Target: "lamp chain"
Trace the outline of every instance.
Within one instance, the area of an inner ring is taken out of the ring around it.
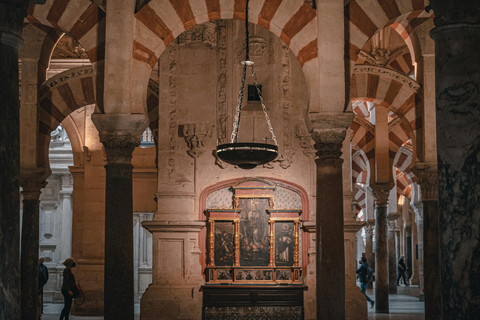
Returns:
[[[233,130],[231,136],[231,143],[235,143],[237,142],[239,126],[240,122],[241,108],[243,100],[246,76],[247,66],[250,66],[254,83],[260,99],[262,107],[268,126],[270,132],[274,141],[275,145],[278,145],[277,140],[272,127],[270,119],[267,113],[267,111],[261,92],[260,87],[258,83],[256,75],[253,68],[253,62],[250,61],[249,56],[249,43],[248,12],[249,0],[246,0],[245,21],[246,34],[246,38],[245,53],[246,51],[245,61],[242,62],[243,66],[243,70],[240,90],[238,95],[236,113],[233,125]]]

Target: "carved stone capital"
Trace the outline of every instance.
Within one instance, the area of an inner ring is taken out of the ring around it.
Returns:
[[[27,14],[27,7],[31,5],[38,4],[44,4],[47,0],[18,0],[14,1],[0,1],[0,42],[5,43],[3,44],[11,45],[18,48],[24,42],[20,36],[23,26],[24,19]],[[10,35],[14,36],[15,38],[14,42],[10,43],[13,38],[10,38]]]
[[[341,149],[346,135],[346,129],[340,128],[338,129],[316,130],[312,131],[312,137],[315,142],[314,147],[317,150],[316,154],[319,159],[338,159],[341,157],[342,153]]]
[[[372,192],[374,199],[376,208],[377,207],[384,207],[388,206],[388,201],[390,193],[390,189],[372,188]]]
[[[412,169],[412,170],[418,179],[417,183],[419,184],[421,189],[422,201],[434,201],[438,200],[438,172],[429,172],[415,168]]]
[[[428,13],[432,8],[435,15],[434,22],[435,26],[439,27],[450,24],[461,23],[465,23],[478,24],[480,21],[480,9],[478,1],[469,1],[447,0],[430,0],[430,5],[425,8]]]
[[[205,142],[206,138],[211,136],[212,132],[209,124],[187,124],[183,125],[183,136],[187,145],[189,149],[187,152],[192,158],[197,158],[204,153],[203,149]]]
[[[100,135],[100,140],[104,146],[107,157],[107,162],[110,164],[131,164],[131,160],[133,152],[136,147],[140,145],[140,136],[128,131],[118,131],[116,132],[105,132]]]
[[[41,180],[33,178],[29,178],[31,179],[24,179],[20,181],[20,186],[21,184],[22,190],[23,200],[39,200],[41,192],[41,188],[42,190],[47,184],[46,180]]]
[[[388,219],[387,224],[388,231],[396,231],[397,225],[396,220],[389,220]]]

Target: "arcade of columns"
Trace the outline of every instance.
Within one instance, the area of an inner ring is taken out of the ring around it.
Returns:
[[[416,39],[409,21],[401,21],[396,27],[403,26],[409,46],[420,51],[412,55],[416,63],[416,78],[423,91],[414,108],[422,122],[411,135],[414,148],[412,170],[420,187],[412,192],[416,230],[419,247],[419,285],[425,289],[426,319],[474,319],[480,310],[480,295],[475,280],[480,278],[478,231],[480,213],[477,204],[480,187],[478,163],[480,124],[479,100],[480,64],[477,58],[480,47],[480,14],[477,1],[450,1],[430,2],[435,16],[433,30],[429,19],[416,29]],[[350,215],[351,189],[344,181],[349,171],[344,164],[351,162],[349,139],[344,139],[355,115],[349,111],[348,86],[348,63],[344,62],[345,30],[338,22],[345,18],[343,0],[318,1],[315,8],[316,22],[314,46],[303,46],[298,55],[309,86],[310,101],[306,116],[306,123],[316,150],[316,187],[313,196],[316,202],[314,224],[306,223],[305,228],[311,231],[317,249],[310,251],[315,260],[314,280],[310,286],[315,288],[316,319],[366,319],[366,302],[359,296],[354,277],[355,234],[364,224]],[[119,0],[97,5],[96,19],[101,20],[95,33],[98,42],[85,41],[96,77],[96,107],[92,119],[99,133],[106,154],[105,177],[105,198],[104,319],[133,319],[133,271],[132,214],[133,210],[132,155],[149,120],[144,107],[144,88],[151,70],[151,60],[159,55],[139,42],[147,41],[136,34],[135,0]],[[21,33],[28,6],[41,7],[43,0],[0,2],[0,99],[3,103],[0,121],[0,162],[4,169],[0,179],[0,251],[4,258],[0,266],[0,319],[33,319],[36,303],[39,197],[49,171],[37,126],[40,111],[36,107],[38,89],[45,79],[48,62],[35,57],[22,61],[22,110],[18,107],[18,51],[22,44]],[[388,294],[393,291],[391,271],[394,243],[398,243],[398,224],[413,225],[412,221],[403,221],[408,215],[393,207],[390,199],[395,183],[391,151],[389,110],[374,93],[370,98],[375,104],[375,125],[370,132],[374,137],[368,148],[369,181],[375,205],[375,217],[367,215],[366,259],[373,256],[371,248],[373,219],[376,246],[375,263],[376,276],[375,299],[377,312],[389,312]],[[143,225],[153,233],[154,243],[176,234],[187,242],[195,242],[203,223],[194,220],[184,221],[169,213],[194,201],[191,193],[181,190],[175,194],[158,189],[157,197],[162,204],[154,221]],[[152,312],[141,315],[151,319],[155,311],[168,310],[168,306],[153,304],[155,292],[166,293],[154,261],[153,284],[141,305]],[[53,10],[47,19],[56,21],[42,50],[52,49],[63,28],[57,11]],[[189,291],[202,284],[200,273],[179,285],[174,283],[169,290]],[[19,186],[23,189],[22,249],[20,247]],[[412,229],[405,227],[405,254],[411,257]],[[154,13],[153,2],[138,12],[161,19]],[[189,305],[199,318],[201,303],[198,298]],[[361,8],[354,0],[347,7],[353,17]],[[190,260],[195,260],[199,246],[192,244]],[[71,27],[72,35],[86,35],[85,31]],[[282,36],[297,45],[295,33]],[[154,246],[154,260],[159,258],[158,247]],[[212,20],[222,16],[210,13]],[[315,319],[315,311],[306,316]]]

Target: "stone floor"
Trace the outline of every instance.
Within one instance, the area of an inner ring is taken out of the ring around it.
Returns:
[[[390,295],[390,314],[376,314],[374,309],[369,308],[368,320],[386,319],[401,320],[425,320],[424,309],[424,303],[418,300],[418,295],[419,289],[415,286],[406,287],[402,286],[398,288],[398,294]],[[62,304],[45,304],[44,313],[42,320],[58,320],[63,306]],[[100,320],[104,317],[81,317],[72,315],[69,320]],[[135,320],[139,319],[140,307],[139,303],[135,303]],[[367,295],[374,298],[374,290],[367,290]]]

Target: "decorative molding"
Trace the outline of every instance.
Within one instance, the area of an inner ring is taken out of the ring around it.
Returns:
[[[39,89],[39,97],[42,97],[45,93],[54,88],[63,84],[68,80],[74,78],[78,77],[93,76],[94,70],[92,66],[80,66],[75,68],[70,69],[69,72],[63,72],[56,76],[54,76],[47,80]]]
[[[211,136],[211,126],[207,123],[202,124],[186,124],[182,125],[183,129],[183,136],[187,145],[189,149],[187,152],[192,158],[197,158],[204,153],[204,150],[201,150],[204,146],[206,138]]]
[[[131,132],[125,131],[118,131],[116,132],[102,132],[100,135],[100,140],[103,144],[108,164],[131,164],[132,155],[135,148],[140,145],[140,137]]]
[[[207,45],[212,48],[217,46],[217,33],[216,24],[213,22],[207,22],[194,26],[193,28],[180,34],[177,38],[176,41],[178,45],[189,45],[192,43],[203,43]]]
[[[176,58],[177,46],[172,44],[169,48],[168,58],[170,75],[169,78],[169,89],[168,93],[169,109],[169,119],[168,124],[169,128],[168,133],[168,157],[167,166],[169,178],[172,177],[175,170],[176,161],[175,160],[175,155],[177,147],[177,140],[176,142],[177,134],[177,75],[176,73],[177,69],[176,67],[177,63]]]
[[[226,66],[227,53],[226,34],[226,20],[221,20],[216,22],[218,26],[217,39],[218,46],[217,49],[217,61],[220,61],[217,65],[217,73],[218,77],[217,84],[217,90],[218,94],[217,99],[217,140],[219,144],[227,143],[227,121],[228,117],[227,110],[227,91],[226,87],[227,83]],[[215,164],[217,164],[216,160]]]
[[[375,48],[371,51],[371,55],[374,59],[374,64],[376,65],[383,66],[387,65],[390,57],[390,53],[389,49],[383,48]]]
[[[386,76],[399,82],[405,84],[415,92],[419,95],[421,95],[422,91],[420,84],[414,80],[407,76],[399,72],[385,67],[369,65],[356,65],[353,69],[353,74],[377,74]]]
[[[299,140],[301,148],[303,149],[303,154],[309,158],[312,159],[316,158],[315,157],[315,151],[316,153],[314,146],[315,143],[311,136],[308,132],[306,128],[303,124],[299,124],[295,126],[295,137]]]
[[[249,44],[250,50],[249,54],[250,60],[254,62],[256,68],[262,67],[266,65],[272,64],[274,60],[274,50],[275,40],[268,41],[262,37],[254,35],[255,36],[250,37]],[[239,39],[234,42],[235,58],[235,64],[239,65],[241,61],[243,61],[245,57],[245,39]]]

